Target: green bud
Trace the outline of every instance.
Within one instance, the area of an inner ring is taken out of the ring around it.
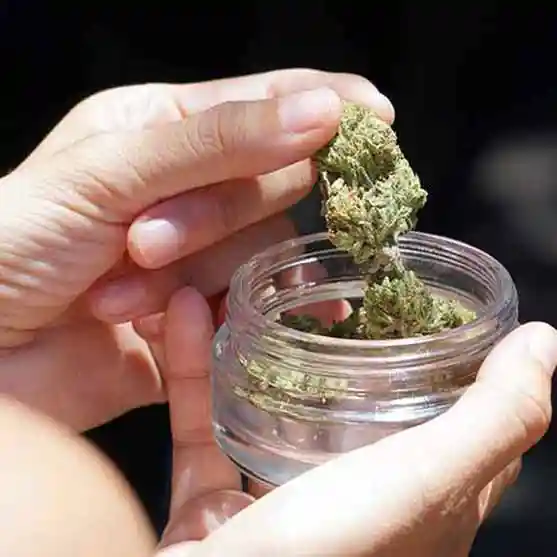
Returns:
[[[294,321],[289,325],[309,332],[352,338],[382,339],[421,336],[457,327],[475,318],[474,313],[465,309],[458,302],[435,296],[414,273],[405,269],[397,244],[399,237],[416,227],[418,211],[426,204],[427,194],[399,147],[395,132],[371,110],[351,103],[346,103],[338,132],[328,145],[315,155],[323,198],[323,209],[330,240],[338,248],[349,253],[361,268],[366,280],[363,309],[352,314],[345,322],[336,324],[326,332],[316,321]]]

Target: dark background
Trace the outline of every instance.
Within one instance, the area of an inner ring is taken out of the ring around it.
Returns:
[[[382,3],[334,3],[309,1],[172,3],[161,1],[112,7],[107,1],[73,3],[3,0],[0,4],[0,50],[2,74],[0,97],[0,171],[6,172],[20,162],[72,105],[91,93],[111,86],[152,81],[187,82],[288,67],[307,67],[360,73],[373,80],[392,100],[397,110],[396,128],[405,151],[430,193],[430,201],[421,216],[420,228],[470,242],[492,253],[510,269],[519,288],[522,320],[546,320],[557,326],[557,147],[557,76],[554,63],[557,44],[557,10],[540,3],[466,2],[460,8],[434,2],[390,1]],[[557,434],[554,429],[527,458],[521,479],[480,533],[472,556],[540,557],[557,555]],[[137,411],[91,434],[114,458],[137,488],[159,530],[165,519],[168,490],[168,422],[165,406]],[[315,194],[295,210],[301,231],[309,232],[322,226]]]

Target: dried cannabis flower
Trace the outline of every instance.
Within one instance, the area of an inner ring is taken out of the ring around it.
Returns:
[[[404,338],[427,335],[454,328],[470,321],[475,318],[475,314],[454,300],[449,300],[432,294],[423,282],[411,271],[406,270],[394,278],[386,277],[380,282],[374,283],[368,283],[364,295],[363,311],[360,316],[363,326],[363,337],[371,339]]]
[[[356,262],[369,264],[376,260],[379,268],[396,259],[395,247],[398,236],[414,228],[417,220],[417,212],[425,205],[427,194],[401,152],[394,131],[370,110],[351,104],[346,104],[338,132],[334,139],[315,156],[321,175],[321,186],[324,197],[324,211],[330,238],[334,245],[350,253]]]
[[[333,336],[375,339],[402,338],[431,334],[459,326],[473,319],[475,315],[461,306],[458,302],[435,296],[412,271],[405,269],[397,245],[398,238],[415,227],[418,212],[425,204],[427,195],[398,145],[395,132],[370,110],[350,103],[346,103],[339,129],[334,139],[314,157],[321,175],[320,183],[324,199],[323,206],[330,239],[335,246],[351,254],[355,262],[361,265],[366,281],[363,308],[345,322],[336,324],[325,333],[314,321],[291,323],[299,328]]]
[[[400,149],[394,131],[370,110],[347,102],[337,135],[315,158],[320,174],[324,213],[331,242],[337,247],[349,253],[361,269],[366,282],[362,306],[346,319],[327,327],[310,315],[282,315],[281,322],[286,326],[315,334],[341,338],[374,339],[406,338],[430,334],[457,327],[473,319],[475,315],[457,302],[434,295],[414,272],[405,268],[397,243],[400,236],[416,227],[418,211],[425,205],[427,195]],[[236,394],[268,412],[297,416],[296,409],[302,400],[315,405],[326,405],[341,393],[345,396],[348,386],[347,379],[324,376],[303,371],[294,359],[280,366],[255,360],[242,362],[248,375],[247,387],[235,387]]]

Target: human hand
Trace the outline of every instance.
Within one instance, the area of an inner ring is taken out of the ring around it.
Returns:
[[[130,321],[165,308],[171,294],[184,284],[192,284],[208,297],[225,288],[234,269],[254,253],[295,233],[291,226],[282,216],[275,216],[306,194],[316,178],[308,157],[334,134],[340,117],[340,99],[334,91],[348,99],[374,106],[387,120],[393,117],[391,106],[368,81],[356,76],[301,70],[288,70],[228,80],[190,85],[150,85],[117,89],[97,94],[74,108],[20,167],[0,181],[0,357],[0,390],[79,430],[98,425],[134,407],[164,400],[163,386],[147,346],[134,332]]]
[[[340,457],[275,490],[250,505],[250,496],[229,490],[239,488],[238,475],[210,441],[209,393],[207,383],[211,320],[203,298],[190,289],[172,301],[166,322],[168,333],[166,362],[169,367],[169,393],[175,452],[171,518],[160,557],[285,556],[457,557],[467,557],[478,527],[519,473],[521,456],[545,434],[551,418],[551,380],[557,361],[557,331],[542,323],[529,323],[512,332],[492,351],[481,368],[477,380],[454,407],[436,419]],[[201,328],[188,331],[183,315],[193,311]],[[184,346],[198,346],[193,360],[186,359]],[[159,355],[165,354],[159,342]]]

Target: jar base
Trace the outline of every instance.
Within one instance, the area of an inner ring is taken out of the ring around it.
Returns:
[[[277,487],[312,469],[315,465],[267,451],[245,442],[236,436],[233,432],[222,426],[214,425],[214,436],[217,444],[222,452],[232,461],[239,471],[250,479],[269,488]]]

